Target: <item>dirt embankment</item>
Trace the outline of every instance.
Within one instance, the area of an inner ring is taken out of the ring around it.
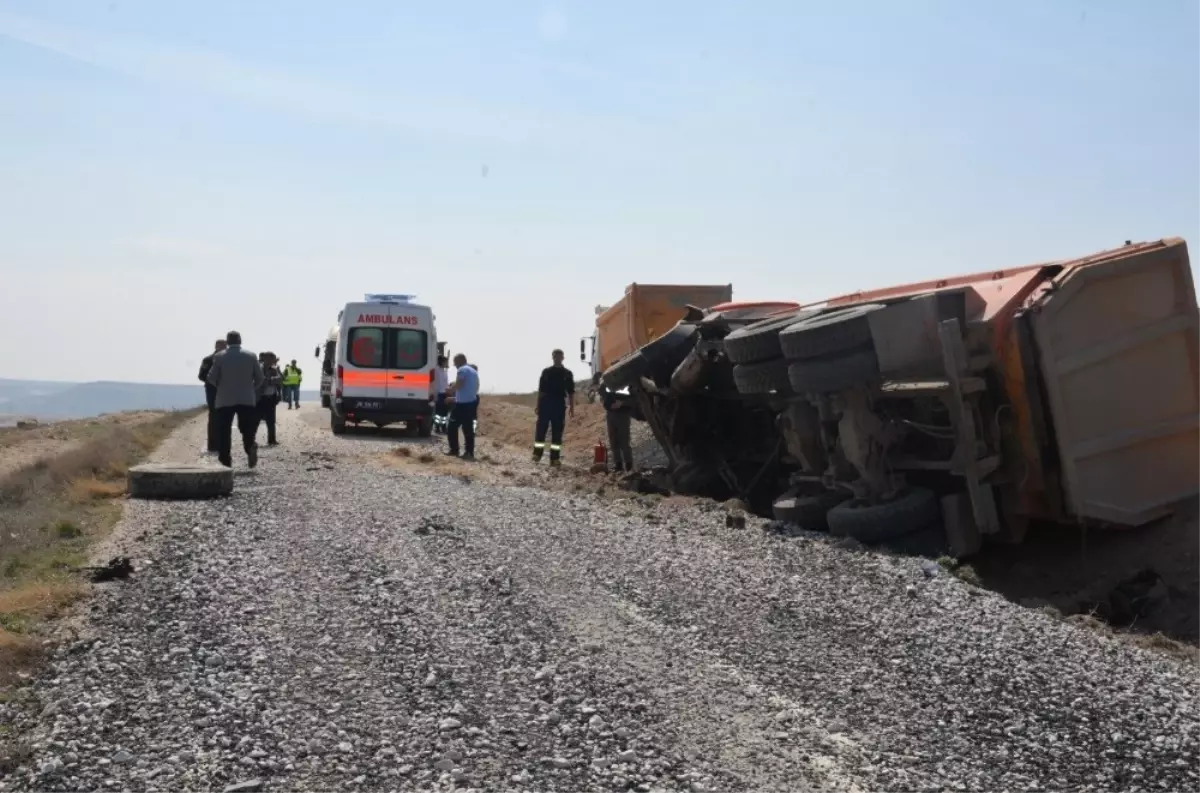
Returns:
[[[511,447],[528,449],[531,453],[536,419],[535,411],[536,394],[483,395],[480,405],[480,417],[481,433],[495,442]],[[592,461],[594,447],[599,440],[607,444],[604,408],[598,403],[590,404],[578,396],[575,416],[567,420],[564,432],[563,447],[565,461],[578,464],[587,464]]]
[[[0,429],[0,688],[39,655],[41,623],[80,595],[82,584],[74,569],[83,564],[92,543],[105,536],[120,516],[120,499],[125,495],[125,475],[129,466],[135,464],[198,411],[164,413],[143,411],[52,424],[29,429]]]

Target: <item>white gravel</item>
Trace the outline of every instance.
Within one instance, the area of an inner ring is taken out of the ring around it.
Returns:
[[[117,546],[151,561],[127,581],[102,586],[85,621],[86,637],[62,646],[44,675],[0,713],[30,743],[30,761],[0,781],[0,790],[348,789],[701,790],[1183,790],[1198,786],[1197,668],[1016,606],[944,575],[927,576],[919,561],[844,550],[814,535],[784,539],[761,531],[761,520],[730,530],[716,507],[675,499],[623,501],[405,473],[369,462],[382,448],[376,439],[337,439],[299,419],[316,407],[280,415],[282,448],[264,450],[258,472],[239,476],[234,497],[217,503],[130,503]],[[185,429],[170,448],[200,444],[198,423]]]

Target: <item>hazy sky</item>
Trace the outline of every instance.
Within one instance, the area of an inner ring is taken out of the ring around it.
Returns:
[[[409,291],[435,308],[441,337],[479,363],[485,390],[531,390],[554,345],[574,361],[597,304],[614,302],[629,282],[733,283],[736,298],[815,300],[855,289],[1088,253],[1133,238],[1200,237],[1200,21],[1195,0],[856,2],[646,0],[425,2],[272,0],[0,0],[0,377],[190,382],[213,338],[236,326],[249,346],[308,361],[342,304],[369,291]]]

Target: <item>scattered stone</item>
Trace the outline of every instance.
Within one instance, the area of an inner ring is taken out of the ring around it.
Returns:
[[[259,779],[252,779],[227,786],[223,789],[223,793],[250,793],[261,790],[263,786],[263,780]]]
[[[535,468],[525,487],[481,473],[469,489],[430,466],[418,474],[377,465],[379,437],[334,436],[309,422],[329,415],[314,406],[280,414],[281,446],[265,449],[252,477],[235,454],[239,492],[227,501],[128,502],[111,547],[139,562],[132,585],[99,587],[80,609],[81,638],[46,647],[50,661],[0,704],[0,721],[29,745],[0,740],[3,791],[58,790],[636,790],[815,789],[856,786],[866,790],[1194,790],[1200,720],[1195,711],[1195,668],[1155,648],[1026,610],[988,591],[963,587],[924,561],[882,554],[811,532],[789,540],[714,525],[713,515],[745,513],[699,499],[661,499],[609,488],[606,499],[567,491],[576,474],[565,464],[556,482]],[[1090,594],[1116,615],[1150,614],[1180,595],[1148,574]],[[528,469],[524,445],[497,452],[483,435],[480,449],[506,467]],[[348,461],[315,478],[304,471],[307,451]],[[185,431],[189,454],[202,442],[203,421]],[[422,536],[408,531],[429,516]],[[653,506],[658,526],[642,520]]]

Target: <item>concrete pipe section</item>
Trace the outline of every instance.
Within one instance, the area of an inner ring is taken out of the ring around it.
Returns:
[[[203,499],[230,495],[233,489],[233,470],[222,466],[191,464],[143,464],[130,469],[127,476],[128,490],[131,497],[146,499]]]

